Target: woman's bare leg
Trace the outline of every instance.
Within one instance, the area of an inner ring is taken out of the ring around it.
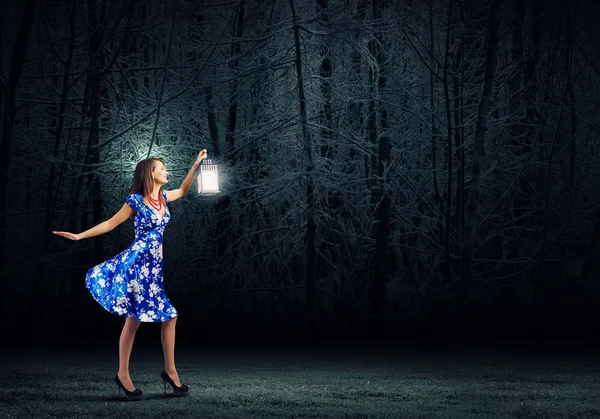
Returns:
[[[177,317],[176,317],[162,323],[161,330],[161,339],[163,348],[165,365],[164,367],[165,371],[177,386],[181,386],[175,364],[174,356],[175,336],[175,330]]]
[[[132,318],[126,318],[124,326],[120,336],[119,345],[119,367],[118,376],[125,388],[129,391],[134,391],[135,389],[130,377],[129,370],[129,361],[136,332],[140,324],[140,322]]]

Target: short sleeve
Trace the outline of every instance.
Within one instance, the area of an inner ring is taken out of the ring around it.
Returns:
[[[139,204],[138,206],[138,201],[136,198],[136,194],[129,194],[125,202],[128,205],[135,210],[138,210]]]
[[[163,196],[165,204],[167,201],[167,192],[165,191],[163,191]]]

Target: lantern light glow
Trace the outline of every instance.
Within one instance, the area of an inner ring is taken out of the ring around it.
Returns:
[[[198,186],[198,191],[199,195],[207,196],[211,196],[220,193],[219,187],[218,172],[217,165],[211,163],[211,160],[203,160],[200,169],[200,173],[197,178]]]

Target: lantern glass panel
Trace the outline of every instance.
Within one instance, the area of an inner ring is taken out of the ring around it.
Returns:
[[[215,171],[203,171],[201,174],[202,192],[219,192],[218,184],[218,180],[217,175]]]

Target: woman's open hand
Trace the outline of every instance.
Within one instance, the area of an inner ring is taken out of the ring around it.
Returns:
[[[55,234],[66,238],[72,240],[76,240],[74,241],[80,240],[80,236],[78,234],[74,234],[69,232],[57,231],[53,231],[53,234]]]
[[[208,150],[204,149],[202,150],[201,150],[197,158],[196,163],[198,164],[204,159],[207,157],[207,151]]]

